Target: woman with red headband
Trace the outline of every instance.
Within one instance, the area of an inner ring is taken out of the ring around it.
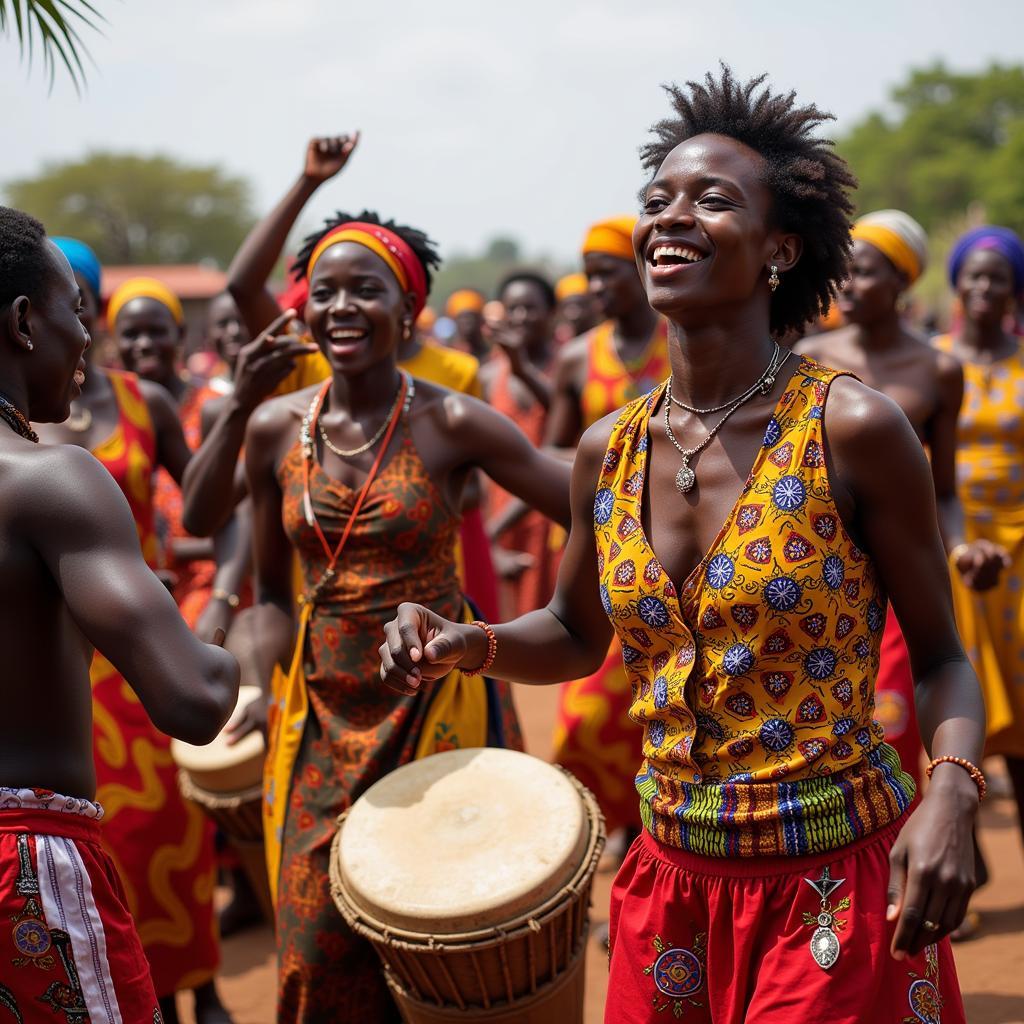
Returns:
[[[257,633],[268,678],[273,677],[266,779],[265,824],[279,948],[279,1021],[397,1021],[374,951],[350,932],[332,904],[328,884],[329,849],[337,817],[374,781],[404,762],[448,747],[499,744],[516,738],[517,726],[506,689],[456,672],[412,697],[383,690],[376,676],[378,635],[408,592],[447,617],[466,618],[455,558],[463,485],[478,467],[506,488],[560,521],[568,520],[568,467],[536,451],[515,426],[481,402],[412,377],[397,364],[397,352],[424,306],[437,256],[426,234],[363,213],[357,221],[342,214],[306,243],[295,266],[310,282],[303,317],[332,374],[325,382],[265,402],[253,415],[246,433],[246,469],[254,510]],[[303,584],[297,633],[292,613],[292,561],[297,555]]]

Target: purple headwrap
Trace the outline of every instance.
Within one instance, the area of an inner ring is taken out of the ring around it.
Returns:
[[[993,250],[1005,258],[1012,268],[1015,294],[1020,295],[1024,290],[1024,243],[1014,231],[1004,227],[989,225],[983,225],[968,231],[957,240],[952,249],[949,259],[949,273],[951,284],[955,286],[966,257],[972,252],[979,249]]]

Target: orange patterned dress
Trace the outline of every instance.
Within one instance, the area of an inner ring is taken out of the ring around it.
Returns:
[[[592,675],[562,686],[554,734],[554,760],[569,769],[597,796],[610,831],[622,827],[639,826],[639,813],[632,777],[638,759],[641,736],[635,724],[630,721],[631,687],[623,662],[620,642],[615,638],[600,669]],[[667,321],[661,320],[641,357],[626,364],[615,347],[613,322],[609,321],[592,330],[586,380],[581,397],[584,429],[647,392],[669,376]]]
[[[267,802],[285,801],[276,924],[279,958],[278,1022],[323,1022],[334,1024],[398,1021],[399,1017],[385,985],[378,957],[366,941],[352,934],[336,910],[329,891],[329,854],[337,817],[380,777],[414,758],[428,721],[437,683],[413,696],[401,696],[380,683],[378,651],[385,626],[401,602],[412,599],[449,618],[461,618],[462,599],[455,554],[460,520],[432,481],[403,419],[396,446],[372,482],[330,586],[319,597],[306,627],[303,645],[303,684],[308,702],[295,762],[289,769],[285,786],[269,768]],[[328,563],[320,539],[303,514],[303,453],[297,442],[276,470],[283,496],[282,522],[301,564],[304,590],[309,593],[323,576]],[[337,545],[358,495],[332,477],[314,459],[310,471],[310,500],[318,522],[332,549]],[[491,745],[522,747],[508,686],[491,681],[489,685],[487,739]],[[269,766],[278,760],[278,711],[271,707]]]
[[[803,359],[776,406],[752,470],[730,516],[701,562],[679,587],[667,575],[644,533],[642,507],[651,415],[664,396],[664,385],[626,407],[612,431],[595,499],[594,516],[602,601],[619,639],[633,694],[631,717],[643,728],[642,764],[636,780],[644,826],[662,844],[710,857],[798,856],[835,850],[894,823],[909,806],[915,788],[873,717],[875,684],[886,603],[873,564],[848,537],[832,498],[825,460],[822,418],[829,387],[837,373]]]
[[[118,870],[150,966],[157,995],[162,998],[209,981],[220,965],[213,901],[215,873],[211,827],[201,811],[181,797],[170,752],[170,739],[154,727],[137,697],[108,660],[97,651],[91,669],[94,724],[94,757],[97,775],[97,799],[106,809],[101,828],[104,842]],[[107,370],[120,409],[120,422],[112,435],[92,452],[113,476],[127,499],[135,519],[144,556],[151,567],[157,563],[158,548],[152,496],[152,480],[156,459],[156,437],[146,403],[134,375]]]
[[[167,567],[178,576],[172,593],[189,627],[193,629],[209,601],[216,573],[216,563],[212,558],[179,562],[174,560],[171,550],[174,539],[191,537],[182,524],[182,498],[180,488],[165,470],[159,469],[156,475],[155,502],[157,532],[167,555]],[[209,399],[220,397],[219,393],[205,384],[192,385],[185,394],[179,406],[179,416],[186,441],[191,450],[195,451],[202,442],[201,416],[203,407]]]

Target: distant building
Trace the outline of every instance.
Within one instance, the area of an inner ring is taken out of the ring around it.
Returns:
[[[102,288],[104,304],[116,288],[128,279],[139,276],[152,277],[162,282],[181,299],[187,324],[186,355],[201,347],[204,331],[206,309],[208,301],[225,290],[227,279],[225,272],[200,264],[170,265],[105,265],[103,267]]]

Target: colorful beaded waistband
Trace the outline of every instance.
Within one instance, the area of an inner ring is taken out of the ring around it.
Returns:
[[[909,806],[915,794],[914,780],[901,769],[897,752],[884,743],[869,752],[861,763],[841,773],[789,782],[762,783],[688,784],[669,779],[649,766],[636,778],[644,827],[662,844],[702,855],[727,857],[796,856],[837,850],[894,822]]]

